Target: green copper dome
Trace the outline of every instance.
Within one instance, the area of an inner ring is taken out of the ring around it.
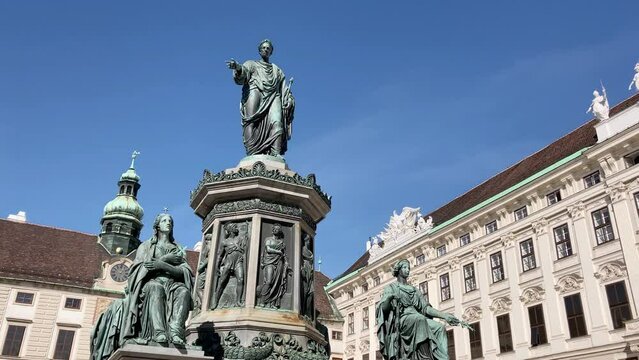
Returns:
[[[131,167],[125,172],[121,175],[120,180],[121,181],[128,181],[139,182],[140,178],[136,173],[134,168]]]
[[[120,194],[114,199],[107,203],[104,208],[104,214],[103,218],[114,216],[118,216],[131,217],[139,221],[141,221],[143,217],[144,213],[143,209],[134,197],[129,195],[124,195]]]

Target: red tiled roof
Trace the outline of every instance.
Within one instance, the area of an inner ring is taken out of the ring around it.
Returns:
[[[341,316],[335,312],[335,310],[328,295],[324,289],[324,287],[331,281],[326,275],[319,271],[315,271],[314,285],[315,303],[315,307],[318,312],[318,318],[328,320],[341,320]]]
[[[440,224],[452,218],[466,210],[494,196],[560,160],[580,150],[594,145],[597,141],[596,131],[594,127],[598,120],[593,119],[547,146],[487,180],[425,216],[425,218],[432,216],[434,224]],[[613,107],[610,111],[610,117],[639,102],[639,93],[631,97]],[[336,277],[336,280],[350,273],[367,265],[369,256],[367,251],[358,259],[343,273]]]
[[[23,223],[0,219],[0,276],[27,280],[44,281],[59,284],[91,288],[95,278],[100,275],[100,264],[111,256],[97,241],[97,236],[68,230],[27,223]]]
[[[107,250],[97,242],[97,236],[80,232],[33,224],[0,219],[0,277],[49,282],[62,285],[92,288],[95,279],[101,276],[101,266],[102,262],[111,258]],[[197,268],[199,252],[187,250],[187,261],[195,272]],[[135,254],[129,254],[129,258],[134,258]]]

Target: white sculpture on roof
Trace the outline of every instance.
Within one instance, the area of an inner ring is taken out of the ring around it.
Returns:
[[[635,74],[628,88],[628,90],[632,90],[633,83],[635,87],[635,91],[639,91],[639,62],[634,66]]]
[[[602,96],[596,89],[593,93],[593,99],[591,104],[587,111],[587,112],[592,112],[595,117],[600,120],[605,120],[609,118],[609,105],[605,88],[602,83]]]
[[[432,217],[428,217],[428,219],[424,219],[419,208],[404,207],[399,215],[394,210],[386,227],[381,233],[369,240],[369,245],[367,245],[371,257],[375,257],[387,252],[396,247],[398,244],[403,243],[414,235],[418,233],[429,231],[433,228],[433,222]]]

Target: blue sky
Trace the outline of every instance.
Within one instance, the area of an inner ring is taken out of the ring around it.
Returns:
[[[257,58],[257,43],[264,38],[273,39],[276,48],[272,60],[295,79],[296,117],[286,162],[299,174],[315,173],[322,188],[333,196],[333,210],[318,227],[316,253],[323,261],[322,270],[330,276],[338,275],[364,252],[366,239],[382,230],[393,210],[418,205],[426,214],[591,119],[586,113],[593,89],[603,80],[612,105],[632,95],[627,89],[639,54],[638,2],[553,1],[437,2],[433,1],[375,2],[274,2],[62,1],[2,1],[0,7],[0,217],[25,209],[31,222],[97,234],[103,205],[115,196],[118,177],[127,168],[132,150],[142,151],[136,166],[142,182],[139,199],[146,213],[142,237],[147,239],[153,218],[165,205],[175,217],[177,241],[190,246],[200,239],[200,223],[188,205],[189,194],[206,167],[215,172],[235,166],[244,155],[238,106],[240,93],[223,61],[232,57],[239,61]]]

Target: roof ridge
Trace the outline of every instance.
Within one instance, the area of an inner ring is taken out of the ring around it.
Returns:
[[[69,232],[86,235],[89,236],[96,237],[99,235],[80,231],[62,228],[48,225],[38,224],[30,222],[24,222],[16,221],[0,218],[0,221],[4,221],[9,223],[23,225],[27,225],[46,228],[51,229],[62,231]]]

